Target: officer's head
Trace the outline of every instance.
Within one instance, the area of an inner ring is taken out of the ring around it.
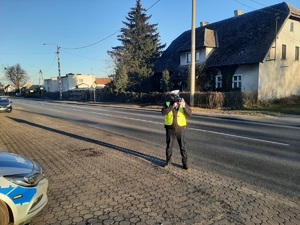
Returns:
[[[176,101],[176,100],[180,99],[179,92],[179,90],[174,90],[170,92],[171,99],[174,101]]]

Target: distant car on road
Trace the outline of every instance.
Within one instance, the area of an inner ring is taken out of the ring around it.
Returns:
[[[12,112],[12,101],[11,101],[5,96],[0,96],[0,112]]]
[[[48,200],[47,194],[48,186],[48,181],[45,177],[42,168],[35,162],[16,154],[0,151],[0,225],[6,225],[10,224],[19,225],[28,223],[46,204]]]

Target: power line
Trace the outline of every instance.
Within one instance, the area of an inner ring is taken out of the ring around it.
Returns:
[[[62,51],[62,52],[72,55],[83,58],[95,61],[98,61],[98,59],[89,58],[89,57],[82,56],[75,54],[65,51]]]
[[[161,0],[158,0],[147,9],[146,8],[146,13],[148,11],[160,1]]]
[[[29,54],[34,55],[49,54],[51,53],[51,54],[54,52],[44,53],[11,53],[3,52],[1,53],[0,51],[0,54],[6,54],[10,55],[8,54],[15,55],[22,54],[23,55],[27,55],[25,54],[31,55]]]
[[[237,0],[233,0],[236,2],[237,2],[237,3],[252,9],[255,10],[257,10],[265,13],[272,14],[276,15],[276,13],[269,12],[261,9],[257,9],[241,2]],[[269,7],[268,8],[281,13],[287,14],[289,13],[275,8],[273,8],[269,6],[267,6],[259,2],[254,0],[250,0],[250,1],[255,2],[255,3],[265,7]]]
[[[121,30],[121,29],[108,36],[96,42],[85,46],[74,48],[66,48],[60,47],[63,49],[70,50],[74,50],[86,48],[97,44],[104,41],[105,40],[113,36]]]
[[[247,7],[252,9],[256,10],[256,8],[254,8],[241,2],[237,0],[234,0],[235,2],[239,4]]]
[[[51,65],[46,71],[45,73],[47,73],[52,67],[56,58],[56,55],[55,55]]]
[[[287,12],[277,9],[274,8],[270,6],[268,6],[257,1],[253,0],[251,0],[251,1],[256,3],[262,6],[267,7],[274,10],[275,11],[287,14]]]
[[[262,6],[267,6],[257,1],[253,0],[250,0],[253,2],[258,4]]]
[[[267,7],[273,10],[281,13],[288,14],[288,12],[283,11],[272,7],[270,6],[265,5],[255,0],[249,0],[251,1],[262,6]],[[268,12],[264,10],[260,9],[256,9],[254,10],[258,10],[269,14],[274,14],[276,17],[278,14],[279,13],[274,13]],[[299,41],[299,40],[293,37],[292,37],[286,33],[284,32],[282,33],[291,39],[295,41]],[[233,0],[236,2],[247,7],[254,9],[253,7],[247,5],[237,0]]]
[[[80,47],[70,48],[65,48],[61,47],[62,49],[71,50],[76,50],[85,48],[90,47],[106,40],[113,36],[121,31],[121,29],[119,29],[119,30],[110,35],[109,35],[106,37],[98,41],[88,45]],[[159,0],[156,1],[156,2],[151,5],[147,10],[146,8],[146,12],[150,10],[153,7],[159,2],[161,1]]]

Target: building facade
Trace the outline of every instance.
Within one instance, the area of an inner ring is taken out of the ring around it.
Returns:
[[[202,66],[205,77],[201,83],[201,89],[213,91],[229,91],[233,90],[244,91],[257,91],[260,98],[264,98],[268,99],[272,98],[285,97],[291,95],[300,95],[300,63],[299,59],[300,37],[300,11],[291,5],[284,2],[272,6],[246,13],[236,10],[233,17],[218,22],[212,23],[202,22],[200,27],[196,28],[196,67]],[[191,29],[183,33],[173,41],[153,67],[156,74],[161,74],[165,70],[169,70],[172,83],[183,91],[189,84],[187,84],[191,62]],[[201,76],[196,74],[196,79]]]
[[[61,78],[62,92],[66,92],[71,90],[80,89],[88,89],[92,88],[93,82],[94,84],[96,79],[95,75],[87,75],[70,73],[63,76]],[[58,92],[60,91],[59,82],[59,78],[57,77],[52,77],[52,78],[44,80],[44,85],[45,91],[50,92]]]

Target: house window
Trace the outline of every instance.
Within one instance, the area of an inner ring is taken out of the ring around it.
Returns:
[[[187,63],[191,63],[192,61],[192,54],[191,53],[187,53]],[[198,51],[194,54],[196,54],[196,59],[195,60],[196,62],[200,61],[200,52]]]
[[[232,88],[235,89],[239,89],[241,88],[242,76],[243,75],[234,75],[232,79]]]
[[[200,52],[198,50],[196,53],[196,62],[199,62],[200,60]]]
[[[294,23],[292,21],[290,24],[290,32],[294,32]]]
[[[295,60],[298,61],[299,61],[299,46],[296,46],[295,49]]]
[[[192,57],[191,53],[187,53],[187,63],[191,63],[192,59]]]
[[[287,47],[284,43],[282,46],[282,59],[285,60],[286,58]]]
[[[216,89],[222,88],[222,75],[218,75],[215,77]]]

